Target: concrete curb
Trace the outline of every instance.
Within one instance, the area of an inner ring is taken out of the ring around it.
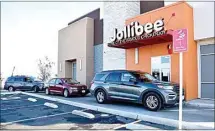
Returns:
[[[37,100],[33,98],[28,98],[28,100],[32,102],[36,102]]]
[[[95,117],[93,114],[81,111],[77,110],[73,110],[72,113],[72,114],[84,117],[91,119],[94,119]]]
[[[58,102],[69,105],[75,106],[92,110],[97,111],[98,111],[115,115],[117,115],[134,119],[138,119],[149,122],[154,123],[156,123],[162,125],[170,126],[174,127],[178,127],[178,120],[163,118],[159,117],[151,116],[135,113],[118,110],[107,108],[85,104],[70,101],[57,98],[53,98],[48,96],[43,96],[41,95],[24,92],[20,92],[23,94],[29,95],[32,96],[49,100]],[[214,125],[210,126],[211,125],[207,126],[198,124],[196,124],[193,122],[188,122],[182,121],[183,129],[214,129]]]
[[[184,103],[186,106],[190,106],[204,108],[213,108],[214,109],[215,108],[214,104],[210,104],[200,103],[192,103],[186,102]]]
[[[59,107],[56,105],[57,104],[45,102],[44,105],[50,107],[51,108],[55,108],[55,109]]]

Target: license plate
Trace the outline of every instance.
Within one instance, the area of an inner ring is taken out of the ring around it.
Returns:
[[[85,93],[85,90],[82,90],[82,93]]]

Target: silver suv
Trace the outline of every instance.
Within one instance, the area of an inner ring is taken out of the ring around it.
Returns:
[[[142,104],[148,109],[152,111],[156,111],[160,109],[164,106],[167,105],[172,105],[176,104],[179,100],[179,85],[175,83],[172,83],[160,81],[156,79],[151,75],[149,73],[136,71],[122,70],[112,70],[108,71],[104,71],[100,73],[97,73],[91,83],[91,86],[90,91],[92,95],[96,97],[97,102],[101,104],[105,103],[109,100],[112,99],[123,100]]]

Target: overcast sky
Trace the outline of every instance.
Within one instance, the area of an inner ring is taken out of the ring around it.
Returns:
[[[12,74],[13,65],[16,67],[14,74],[17,75],[31,75],[37,77],[38,73],[37,64],[37,59],[47,56],[55,63],[55,67],[53,69],[53,73],[57,75],[57,54],[58,34],[58,30],[67,26],[68,22],[69,22],[93,10],[98,8],[102,8],[103,4],[102,2],[55,2],[57,3],[51,2],[2,2],[1,7],[1,54],[1,64],[2,77],[5,78]]]

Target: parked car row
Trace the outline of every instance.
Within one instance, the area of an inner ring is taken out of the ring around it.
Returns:
[[[172,105],[176,104],[179,100],[179,85],[176,83],[166,82],[160,81],[156,79],[150,74],[145,72],[124,70],[112,70],[108,71],[104,71],[97,73],[91,83],[90,88],[73,79],[69,78],[54,78],[50,80],[47,84],[41,82],[35,81],[29,77],[21,76],[15,76],[9,77],[5,83],[4,88],[9,91],[22,90],[33,90],[35,93],[41,90],[45,90],[45,94],[49,95],[52,94],[60,94],[64,96],[64,97],[68,97],[72,95],[76,95],[85,96],[90,92],[92,96],[94,96],[99,104],[103,104],[108,102],[110,100],[121,100],[129,102],[138,103],[144,105],[148,110],[155,111],[159,110],[163,107],[167,105]],[[183,93],[184,96],[184,90]]]

